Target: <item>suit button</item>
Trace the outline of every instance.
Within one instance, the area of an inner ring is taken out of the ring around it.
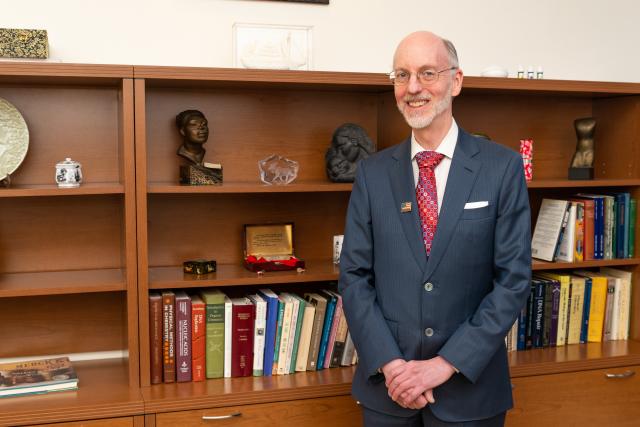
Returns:
[[[425,291],[430,292],[433,290],[433,284],[429,282],[428,282],[424,284],[424,287]]]
[[[433,329],[431,328],[426,328],[424,332],[427,337],[431,337],[434,333]]]

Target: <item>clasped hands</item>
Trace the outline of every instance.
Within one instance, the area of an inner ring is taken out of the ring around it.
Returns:
[[[388,389],[388,396],[402,407],[410,409],[421,409],[430,403],[434,403],[433,389],[447,381],[456,371],[450,363],[440,356],[425,360],[416,360],[406,361],[402,359],[395,359],[385,364],[382,370],[385,377],[385,383]]]

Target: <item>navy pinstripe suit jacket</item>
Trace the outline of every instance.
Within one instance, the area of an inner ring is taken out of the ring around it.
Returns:
[[[451,422],[487,418],[509,409],[513,405],[504,338],[527,299],[531,274],[529,201],[521,159],[517,153],[491,141],[473,136],[460,129],[451,165],[430,257],[428,258],[423,244],[410,156],[410,140],[379,152],[359,164],[349,204],[341,259],[339,286],[350,331],[359,355],[359,363],[353,381],[353,395],[366,407],[392,415],[409,416],[417,412],[399,406],[388,397],[383,376],[375,372],[392,359],[422,360],[441,355],[461,371],[434,391],[436,402],[429,407],[439,419]],[[485,202],[488,206],[472,209],[464,209],[468,202]],[[411,212],[401,212],[401,204],[411,202]]]

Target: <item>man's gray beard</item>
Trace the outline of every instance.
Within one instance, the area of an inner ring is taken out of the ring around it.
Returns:
[[[430,126],[434,119],[450,107],[452,101],[452,97],[449,91],[448,91],[446,96],[433,106],[433,109],[425,115],[421,115],[411,116],[403,110],[406,106],[405,100],[397,104],[398,108],[404,117],[409,126],[413,129],[422,129]]]

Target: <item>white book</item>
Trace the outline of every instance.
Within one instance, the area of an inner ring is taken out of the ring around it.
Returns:
[[[543,199],[536,223],[532,240],[532,257],[547,261],[553,261],[557,246],[560,240],[562,231],[568,220],[568,211],[569,201],[565,200]]]
[[[276,373],[278,375],[284,375],[285,373],[287,350],[289,342],[289,337],[291,328],[291,324],[293,307],[293,303],[290,298],[286,293],[282,293],[280,296],[284,302],[285,306],[283,317],[282,327],[277,368]]]
[[[604,267],[599,270],[605,274],[620,279],[619,285],[615,286],[617,295],[614,294],[614,312],[616,314],[612,327],[616,337],[615,339],[624,340],[628,339],[629,335],[630,310],[631,302],[632,273],[624,270],[614,268]],[[615,320],[617,317],[617,325]]]
[[[254,332],[253,368],[253,376],[262,376],[264,372],[263,370],[266,326],[266,302],[263,298],[256,294],[247,296],[252,300],[256,308]]]
[[[291,324],[289,332],[289,337],[287,347],[286,357],[286,361],[283,374],[287,374],[291,373],[291,368],[293,348],[294,347],[297,324],[300,303],[299,299],[290,294],[288,294],[289,299],[293,305],[291,317]]]
[[[351,333],[348,331],[344,350],[342,358],[340,365],[343,366],[350,366],[353,361],[355,350],[355,346],[351,337]]]
[[[224,325],[224,378],[231,377],[231,370],[232,342],[232,300],[227,296],[225,296],[225,300]]]
[[[574,262],[575,250],[576,217],[577,213],[577,202],[570,202],[569,214],[567,223],[559,246],[557,260],[568,262]]]
[[[307,303],[305,307],[303,319],[299,341],[297,358],[295,365],[295,371],[302,372],[306,371],[311,340],[311,336],[315,315],[315,307],[313,304]]]

